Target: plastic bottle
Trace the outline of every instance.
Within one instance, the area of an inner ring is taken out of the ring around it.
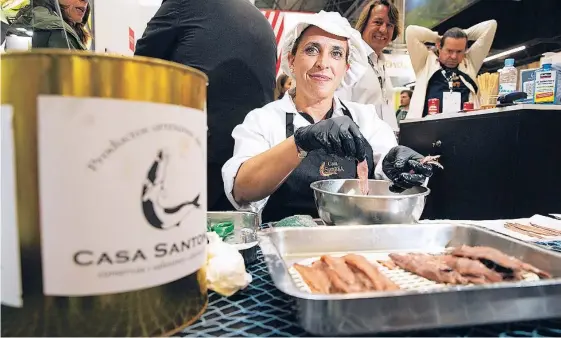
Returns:
[[[543,54],[543,56],[540,61],[540,67],[543,67],[544,64],[551,64],[553,69],[555,69],[561,71],[561,52],[557,53],[549,52],[547,52]]]
[[[514,59],[510,58],[505,59],[505,67],[499,71],[499,96],[507,94],[516,91],[517,89],[518,70],[514,66]]]
[[[535,72],[534,93],[534,103],[547,104],[561,104],[561,71],[552,67],[551,59],[547,57],[542,60],[542,67]]]

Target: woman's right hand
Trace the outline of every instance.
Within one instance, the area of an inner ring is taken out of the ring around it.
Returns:
[[[359,128],[353,120],[347,116],[341,116],[321,121],[309,126],[303,127],[296,130],[294,137],[296,145],[301,149],[307,152],[314,150],[323,149],[328,153],[357,159],[359,162],[365,160],[365,151],[364,138],[360,132]]]

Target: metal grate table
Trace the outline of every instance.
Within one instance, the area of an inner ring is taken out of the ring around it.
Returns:
[[[252,283],[244,290],[229,298],[223,297],[213,292],[209,293],[209,306],[202,318],[179,334],[179,336],[208,337],[269,337],[310,336],[298,326],[295,316],[294,303],[290,297],[277,290],[270,277],[261,252],[259,252],[258,260],[247,268],[253,279]],[[383,336],[425,336],[452,337],[456,336],[469,337],[494,336],[503,337],[561,337],[561,318],[550,320],[459,328],[385,334]],[[554,242],[541,242],[537,244],[552,250],[561,252],[561,241]]]

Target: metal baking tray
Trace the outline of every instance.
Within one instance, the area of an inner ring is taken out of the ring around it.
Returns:
[[[401,331],[487,324],[561,317],[561,255],[488,230],[467,225],[433,224],[416,224],[412,225],[392,225],[298,228],[279,228],[261,234],[260,245],[271,276],[277,288],[296,299],[299,322],[303,329],[315,335],[328,336],[346,336]],[[392,252],[444,252],[445,248],[459,246],[463,244],[489,246],[520,259],[552,274],[554,279],[516,282],[506,282],[489,285],[449,286],[442,288],[426,288],[394,291],[331,295],[310,294],[299,287],[290,272],[293,263],[326,254],[336,255],[351,252],[370,255],[380,254],[385,255]]]

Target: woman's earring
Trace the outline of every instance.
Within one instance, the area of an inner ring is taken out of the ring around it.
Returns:
[[[294,72],[294,66],[290,66],[290,70],[293,75]]]

